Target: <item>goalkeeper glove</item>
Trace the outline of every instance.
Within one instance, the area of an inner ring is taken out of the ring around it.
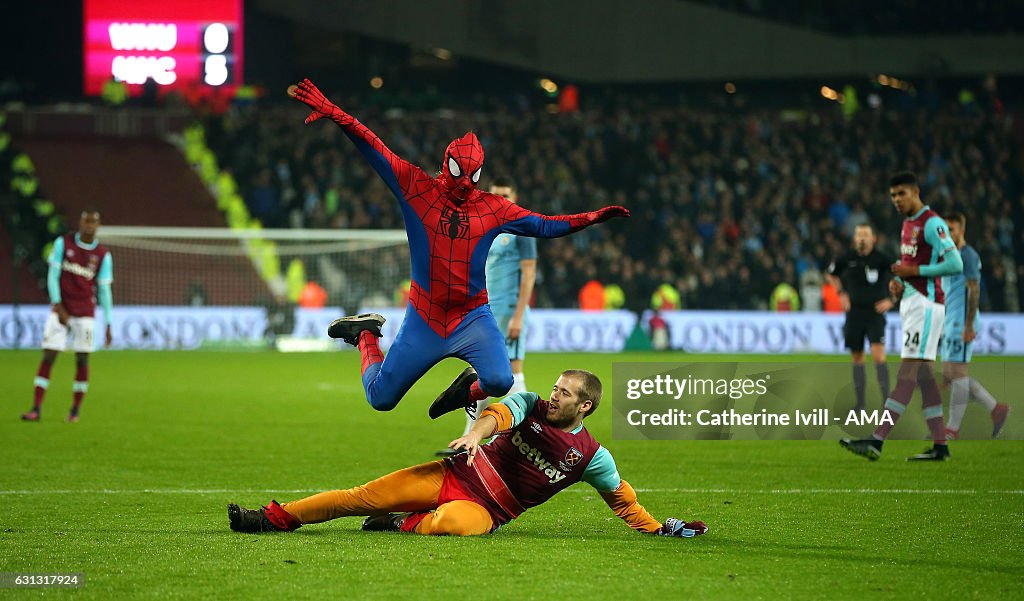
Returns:
[[[704,522],[700,521],[685,522],[675,518],[670,517],[665,522],[662,527],[657,533],[658,535],[669,536],[684,537],[689,538],[706,533],[708,529]]]

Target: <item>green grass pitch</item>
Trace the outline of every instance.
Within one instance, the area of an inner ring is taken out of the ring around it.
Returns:
[[[688,540],[646,536],[630,531],[586,484],[575,486],[492,535],[463,539],[360,532],[360,517],[307,527],[293,534],[243,535],[228,531],[225,506],[230,501],[250,506],[355,485],[393,470],[424,461],[462,431],[461,414],[430,422],[426,406],[462,368],[453,360],[434,368],[391,413],[375,413],[363,399],[356,353],[298,355],[218,352],[108,352],[93,356],[91,385],[78,425],[63,422],[70,401],[73,357],[60,356],[40,423],[22,423],[17,417],[28,408],[39,351],[0,351],[0,437],[4,465],[0,477],[0,572],[83,572],[87,585],[76,590],[0,591],[0,597],[215,599],[576,599],[1018,599],[1024,584],[1024,442],[955,442],[951,463],[907,464],[903,458],[928,446],[924,441],[891,441],[879,463],[871,463],[842,451],[836,442],[615,441],[607,407],[587,420],[588,429],[614,453],[622,475],[638,489],[641,501],[659,520],[669,516],[704,519],[711,528],[706,536]],[[564,367],[590,368],[609,384],[613,361],[693,359],[668,355],[534,355],[527,357],[527,384],[544,393]]]

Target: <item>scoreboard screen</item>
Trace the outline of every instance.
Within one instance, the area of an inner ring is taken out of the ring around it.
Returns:
[[[84,90],[86,95],[99,95],[105,82],[113,77],[127,84],[132,95],[138,94],[147,79],[153,79],[162,89],[236,87],[242,83],[242,0],[84,0]]]

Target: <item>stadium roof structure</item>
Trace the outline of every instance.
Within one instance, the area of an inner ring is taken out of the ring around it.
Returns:
[[[1007,75],[1024,73],[1024,62],[1017,60],[1024,49],[1024,36],[1017,34],[938,34],[915,30],[915,34],[894,36],[887,32],[844,35],[700,4],[675,0],[566,0],[554,3],[534,0],[465,3],[454,0],[396,0],[385,3],[369,3],[352,0],[255,0],[257,8],[295,22],[374,37],[419,48],[441,48],[447,53],[572,79],[582,83],[599,82],[617,83],[732,78],[774,79],[888,73],[955,76],[988,73]],[[324,19],[331,14],[345,18]]]

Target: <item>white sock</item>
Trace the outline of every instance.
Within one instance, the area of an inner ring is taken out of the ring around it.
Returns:
[[[970,378],[970,396],[985,406],[988,411],[990,412],[994,410],[997,404],[997,400],[974,378]]]
[[[969,402],[970,383],[968,377],[962,377],[952,381],[950,386],[951,390],[949,410],[949,418],[946,425],[948,429],[959,431],[962,420]]]
[[[520,392],[526,392],[527,390],[525,384],[525,375],[521,372],[513,373],[513,384],[510,390],[509,389],[509,394]]]
[[[466,416],[466,425],[463,434],[463,436],[467,435],[476,422],[476,418],[480,416],[481,412],[489,406],[490,402],[490,397],[488,397],[477,401],[477,406],[475,414],[476,417],[470,417],[468,412]]]
[[[513,384],[508,393],[509,394],[520,392],[526,392],[525,381],[525,375],[521,372],[513,373]],[[477,410],[475,414],[478,417],[484,409],[488,407],[490,403],[490,398],[486,398],[477,402]],[[477,419],[471,417],[467,414],[466,424],[463,436],[467,435]]]

